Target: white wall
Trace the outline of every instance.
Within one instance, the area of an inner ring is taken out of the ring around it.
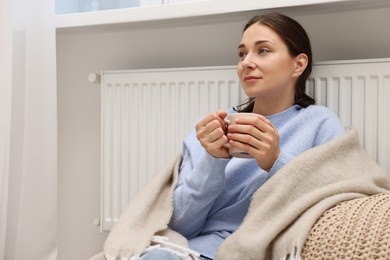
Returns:
[[[87,80],[88,73],[111,69],[129,69],[193,66],[231,65],[236,63],[236,47],[240,38],[242,26],[253,13],[228,21],[199,20],[174,22],[161,24],[157,22],[95,30],[65,31],[57,33],[58,109],[58,139],[59,241],[59,259],[84,260],[101,250],[106,234],[100,234],[97,227],[92,224],[92,219],[99,216],[100,204],[100,90],[98,85],[90,84]],[[298,10],[289,10],[307,29],[312,39],[315,60],[356,59],[390,57],[390,37],[385,27],[390,24],[390,7],[355,11],[341,11],[336,14],[327,14],[320,11],[312,15],[300,15]]]

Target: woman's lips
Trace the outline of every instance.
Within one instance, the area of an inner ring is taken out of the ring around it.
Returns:
[[[259,77],[251,76],[247,76],[245,77],[244,77],[243,81],[247,83],[249,83],[257,80],[261,78]]]

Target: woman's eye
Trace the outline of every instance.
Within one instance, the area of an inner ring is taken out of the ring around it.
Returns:
[[[262,49],[259,49],[258,53],[261,54],[265,54],[270,52],[271,51],[265,48],[260,48]]]
[[[238,52],[238,57],[241,59],[245,58],[246,54],[248,53],[242,51],[240,52]]]

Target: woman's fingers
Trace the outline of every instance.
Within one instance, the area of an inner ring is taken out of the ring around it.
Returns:
[[[220,110],[216,112],[207,116],[199,122],[196,126],[197,137],[201,144],[207,151],[207,152],[216,157],[229,157],[227,149],[224,145],[226,144],[228,140],[225,133],[226,129],[224,118],[227,113],[224,111]]]
[[[235,124],[229,125],[228,132],[229,145],[241,151],[251,154],[257,161],[260,167],[268,171],[272,166],[279,155],[280,151],[279,144],[279,135],[277,129],[273,126],[269,120],[264,117],[258,116],[260,117],[245,117],[237,119]]]

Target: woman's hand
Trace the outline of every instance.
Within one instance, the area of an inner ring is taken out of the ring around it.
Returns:
[[[227,142],[228,144],[228,139],[226,135],[226,124],[224,119],[228,113],[222,110],[218,110],[218,111],[207,116],[199,122],[196,126],[197,137],[201,144],[205,149],[208,153],[215,157],[222,158],[229,158],[230,156],[226,147]]]
[[[268,119],[260,115],[257,117],[242,117],[236,120],[235,124],[229,125],[228,128],[228,132],[229,146],[234,147],[240,150],[248,153],[255,158],[258,164],[263,170],[268,171],[270,170],[280,154],[279,139],[279,135],[277,130]]]

